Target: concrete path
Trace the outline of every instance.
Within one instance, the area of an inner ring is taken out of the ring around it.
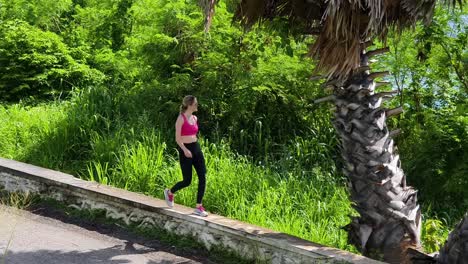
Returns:
[[[158,264],[181,263],[187,264],[206,263],[215,263],[204,257],[199,258],[190,256],[177,256],[177,250],[171,250],[171,246],[165,246],[158,243],[152,243],[156,246],[149,247],[134,242],[139,239],[127,235],[122,239],[122,233],[115,237],[104,232],[95,231],[47,217],[16,209],[10,207],[0,206],[0,264],[70,264],[74,263],[81,264],[105,264],[109,263],[116,264],[124,263],[147,264]]]

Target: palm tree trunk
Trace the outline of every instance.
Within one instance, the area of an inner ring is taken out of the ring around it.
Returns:
[[[370,73],[369,58],[374,52],[365,53],[365,49],[363,44],[360,67],[344,81],[333,80],[334,94],[336,109],[334,125],[342,141],[342,156],[344,160],[344,173],[348,176],[351,198],[360,217],[352,217],[351,223],[347,226],[349,242],[355,245],[364,255],[391,263],[402,263],[407,247],[420,248],[420,227],[421,221],[420,208],[417,202],[417,191],[411,187],[406,185],[406,180],[392,137],[397,133],[389,131],[386,124],[386,117],[401,113],[401,108],[389,110],[381,107],[382,101],[394,92],[387,92],[375,93],[375,88],[383,84],[373,80],[387,73]]]
[[[441,248],[440,253],[437,259],[437,263],[444,264],[468,264],[468,214],[466,214],[464,218],[456,227],[450,234],[444,246]]]

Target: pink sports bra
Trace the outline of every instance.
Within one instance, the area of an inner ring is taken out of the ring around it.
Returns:
[[[186,114],[180,114],[183,116],[184,122],[182,125],[181,130],[181,135],[183,136],[187,136],[196,135],[198,131],[198,126],[196,117],[195,119],[195,123],[192,125],[189,123],[185,115]]]

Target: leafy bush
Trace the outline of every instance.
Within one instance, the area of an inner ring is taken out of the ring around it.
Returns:
[[[43,31],[22,21],[16,20],[3,23],[0,27],[0,100],[11,101],[16,101],[26,98],[31,97],[39,99],[61,97],[66,95],[73,87],[84,86],[101,82],[104,76],[97,70],[91,68],[87,65],[75,60],[70,54],[68,47],[63,43],[60,37],[53,33]]]

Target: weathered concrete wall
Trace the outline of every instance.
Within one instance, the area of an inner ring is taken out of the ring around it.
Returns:
[[[178,235],[191,236],[203,243],[208,250],[213,246],[220,246],[235,252],[248,259],[254,259],[266,261],[270,263],[292,264],[301,263],[346,263],[375,264],[382,263],[355,254],[324,246],[281,233],[212,214],[205,219],[192,214],[193,209],[177,205],[172,209],[167,208],[165,201],[92,182],[83,181],[70,175],[10,160],[0,158],[0,188],[9,192],[28,192],[40,195],[41,197],[52,198],[78,209],[101,209],[105,211],[108,218],[123,220],[126,224],[135,223],[143,226],[163,228]]]

